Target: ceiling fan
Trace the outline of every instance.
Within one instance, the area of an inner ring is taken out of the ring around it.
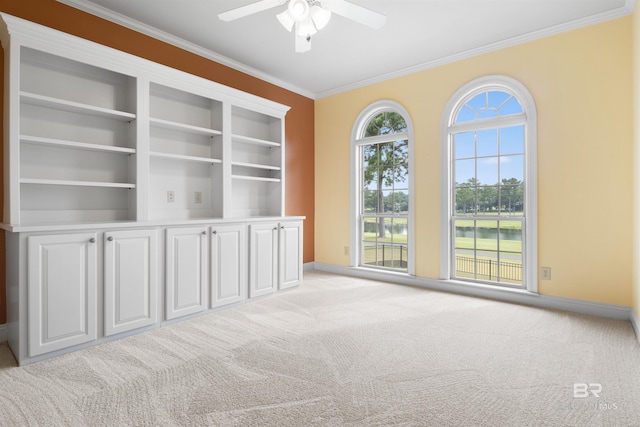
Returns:
[[[287,8],[276,16],[282,25],[290,32],[295,28],[295,52],[305,52],[311,50],[311,36],[326,26],[330,19],[332,13],[342,16],[375,29],[381,28],[386,20],[386,16],[358,5],[349,2],[345,0],[263,0],[221,13],[217,16],[224,21],[230,21],[280,6],[288,3]]]

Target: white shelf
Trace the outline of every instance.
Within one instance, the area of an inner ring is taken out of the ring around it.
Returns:
[[[279,147],[282,145],[279,143],[262,139],[245,136],[234,134],[232,136],[233,141],[236,142],[244,143],[262,146],[275,147]]]
[[[99,144],[95,144],[63,140],[51,138],[33,136],[29,135],[21,135],[20,140],[24,143],[37,144],[45,146],[55,146],[94,151],[100,151],[130,154],[135,154],[136,150],[131,148]]]
[[[56,185],[61,186],[90,187],[117,188],[132,189],[136,187],[136,185],[132,183],[97,182],[93,181],[58,180],[25,178],[20,179],[20,184]]]
[[[20,96],[22,101],[28,104],[72,112],[76,113],[87,114],[124,121],[131,121],[135,119],[136,115],[132,113],[95,106],[37,94],[21,91]]]
[[[153,118],[149,119],[151,125],[154,126],[170,130],[185,132],[194,134],[199,135],[212,136],[218,136],[222,135],[222,132],[217,130],[195,126],[177,122],[161,119]]]
[[[240,162],[232,162],[232,166],[237,166],[250,168],[261,169],[276,171],[280,171],[281,169],[280,167],[267,165],[250,163]]]
[[[193,156],[174,154],[168,153],[154,152],[149,153],[153,157],[181,161],[186,161],[204,163],[215,164],[219,164],[223,162],[219,159]]]
[[[232,179],[245,180],[255,181],[268,182],[277,182],[277,183],[281,182],[281,179],[277,178],[259,177],[255,176],[241,175],[232,175]]]

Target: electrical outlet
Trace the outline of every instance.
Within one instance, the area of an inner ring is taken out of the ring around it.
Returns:
[[[541,266],[540,271],[541,280],[551,280],[551,268],[549,267],[542,267]]]
[[[175,201],[175,192],[173,191],[167,191],[167,202],[170,203],[174,203]]]
[[[344,246],[344,255],[347,256],[350,254],[349,247],[350,246]]]
[[[195,204],[201,204],[202,202],[202,192],[198,191],[197,190],[194,194],[194,198]]]

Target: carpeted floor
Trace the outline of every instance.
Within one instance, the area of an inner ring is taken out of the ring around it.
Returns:
[[[303,286],[237,307],[18,369],[6,344],[0,345],[0,424],[10,426],[35,425],[65,426],[134,425],[167,426],[542,426],[640,426],[640,347],[629,322],[559,312],[321,273],[306,273]],[[598,398],[589,392],[602,388]]]

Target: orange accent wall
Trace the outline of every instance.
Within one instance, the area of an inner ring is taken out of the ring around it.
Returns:
[[[12,1],[0,3],[0,11],[147,59],[250,93],[287,105],[291,107],[286,117],[286,215],[306,215],[304,226],[304,262],[312,262],[314,258],[314,100],[261,80],[163,42],[78,10],[53,0],[30,0],[26,1]],[[6,301],[5,236],[2,232],[0,247],[0,324],[6,323]],[[0,197],[3,188],[0,184]],[[0,94],[4,90],[0,86]]]

